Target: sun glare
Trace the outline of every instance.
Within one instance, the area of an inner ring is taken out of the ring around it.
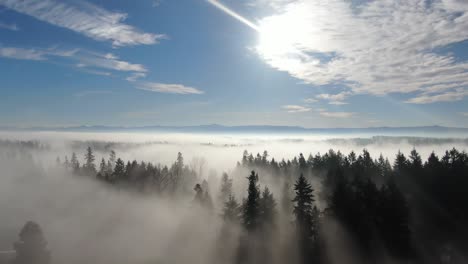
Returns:
[[[259,40],[256,48],[258,52],[268,57],[278,55],[293,53],[297,51],[296,43],[297,37],[297,31],[295,21],[291,19],[268,19],[261,22],[259,26]]]

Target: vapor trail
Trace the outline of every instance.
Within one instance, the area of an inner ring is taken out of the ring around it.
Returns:
[[[253,29],[257,31],[259,31],[259,27],[255,24],[239,14],[216,0],[207,0],[208,2],[217,8],[234,18],[245,24]]]

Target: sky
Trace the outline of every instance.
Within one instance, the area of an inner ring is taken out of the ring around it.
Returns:
[[[142,0],[138,1],[18,0],[0,0],[0,126],[64,126],[87,125],[137,126],[154,125],[280,125],[310,127],[440,126],[468,127],[468,0],[247,0]]]

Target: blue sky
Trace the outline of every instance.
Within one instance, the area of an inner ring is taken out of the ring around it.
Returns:
[[[0,0],[0,125],[7,126],[121,125],[128,126],[153,125],[195,125],[216,123],[226,125],[297,125],[307,127],[350,127],[438,125],[468,127],[468,5],[465,0],[403,1],[387,0],[365,1],[274,0],[218,1],[212,0],[108,1]]]

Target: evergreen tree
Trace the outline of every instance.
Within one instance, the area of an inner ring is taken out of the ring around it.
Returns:
[[[116,162],[116,164],[110,180],[111,182],[120,181],[125,177],[125,165],[123,160],[119,158],[118,158]]]
[[[260,211],[259,219],[262,226],[271,228],[275,221],[276,215],[277,214],[276,209],[276,202],[273,196],[273,195],[268,188],[269,187],[265,187],[263,193],[262,191],[261,197],[259,201],[259,213]]]
[[[295,223],[298,237],[299,237],[300,252],[303,263],[311,261],[311,252],[314,248],[316,237],[313,235],[317,233],[316,226],[314,226],[314,208],[313,204],[315,200],[314,201],[313,189],[302,173],[294,185],[295,195],[293,202],[295,203],[293,213],[295,217]]]
[[[42,230],[38,224],[34,222],[30,221],[25,224],[21,231],[19,235],[19,241],[14,244],[14,248],[16,252],[16,256],[12,263],[15,264],[49,264],[51,259],[50,254],[46,247],[47,243],[43,235]]]
[[[234,224],[239,223],[241,215],[241,211],[239,203],[237,201],[233,195],[230,195],[224,205],[222,216],[225,222],[232,223]]]
[[[255,231],[258,226],[260,212],[259,214],[259,205],[260,193],[259,188],[257,184],[258,180],[258,175],[253,170],[248,178],[249,183],[248,188],[248,195],[243,205],[243,223],[245,228],[250,232]]]
[[[70,163],[71,161],[71,166],[74,173],[78,173],[80,168],[80,164],[77,158],[77,156],[75,152],[73,152],[72,155],[71,159]]]
[[[223,173],[221,180],[220,192],[219,197],[221,203],[225,203],[230,196],[232,195],[232,191],[233,181],[234,180],[230,179],[227,173]]]
[[[294,204],[293,215],[294,213],[296,226],[298,228],[299,234],[302,234],[308,238],[311,234],[313,228],[312,223],[312,214],[314,199],[313,191],[312,187],[305,178],[302,173],[294,185],[295,195],[293,200]]]
[[[83,167],[87,175],[95,175],[96,173],[96,167],[94,163],[95,159],[95,157],[91,148],[91,147],[88,146],[85,156],[85,163]]]

